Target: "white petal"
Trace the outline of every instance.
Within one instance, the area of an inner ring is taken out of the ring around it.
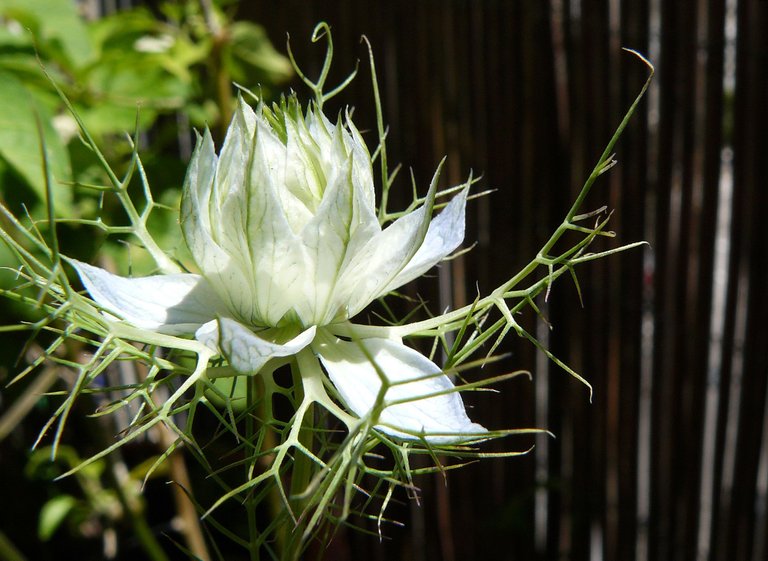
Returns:
[[[188,274],[159,275],[146,277],[132,278],[120,277],[100,268],[74,260],[69,260],[78,273],[88,293],[101,307],[134,326],[169,334],[190,334],[214,317],[224,308],[218,297],[203,278],[198,275]]]
[[[345,142],[349,151],[354,155],[354,164],[353,172],[355,176],[355,184],[359,194],[363,200],[366,207],[370,208],[372,212],[375,212],[375,194],[372,165],[370,154],[362,136],[355,126],[348,113],[346,123],[349,133],[345,133]]]
[[[245,374],[257,373],[271,358],[291,356],[295,354],[311,343],[315,336],[316,328],[313,326],[286,341],[282,341],[282,330],[276,329],[267,329],[257,333],[233,319],[222,317],[201,327],[196,334],[197,339],[211,348],[218,348],[235,370]]]
[[[239,97],[237,107],[227,131],[218,161],[215,181],[212,189],[210,210],[212,219],[231,216],[230,223],[212,224],[216,234],[226,229],[226,234],[233,237],[230,243],[240,243],[240,235],[234,230],[245,221],[247,212],[241,204],[246,195],[247,165],[251,157],[258,118],[254,110]],[[261,141],[268,142],[277,149],[268,151],[275,160],[281,157],[280,142],[270,130]],[[275,173],[280,173],[279,167],[275,165]],[[224,210],[227,206],[231,207],[229,211]],[[227,246],[223,240],[222,245]],[[233,225],[232,221],[238,223]]]
[[[366,205],[359,188],[354,182],[352,156],[345,162],[341,162],[327,186],[321,203],[315,215],[302,231],[302,241],[308,257],[305,284],[304,307],[298,301],[297,312],[304,323],[326,324],[333,320],[337,312],[338,304],[331,303],[337,282],[346,262],[381,230],[372,208]]]
[[[487,430],[480,425],[472,422],[467,415],[462,399],[447,376],[441,373],[441,369],[421,354],[394,340],[371,338],[351,343],[327,337],[313,345],[337,390],[348,407],[357,415],[362,417],[368,414],[375,405],[381,385],[380,372],[392,384],[385,393],[385,404],[405,399],[410,401],[386,406],[379,416],[377,428],[383,432],[402,438],[415,439],[422,435],[428,441],[434,443],[451,443],[479,436]],[[365,348],[373,363],[366,355],[361,346]]]
[[[465,188],[446,205],[439,215],[431,221],[427,233],[421,246],[411,260],[383,290],[379,296],[386,294],[417,278],[437,264],[452,252],[462,243],[465,233],[465,212],[468,189]]]
[[[335,172],[331,182],[326,188],[325,195],[315,215],[303,228],[301,236],[308,258],[305,264],[307,270],[303,285],[303,297],[296,300],[296,310],[303,323],[308,324],[326,323],[323,319],[352,235],[353,205],[354,194],[351,179],[351,158],[346,163],[340,162],[340,169]]]
[[[195,339],[207,346],[214,351],[220,352],[218,343],[219,339],[218,319],[212,319],[198,328],[195,332]]]
[[[198,137],[196,147],[190,163],[184,183],[181,210],[181,225],[185,240],[198,266],[217,290],[219,295],[225,299],[231,310],[239,311],[241,307],[240,301],[248,299],[252,293],[252,284],[249,280],[250,265],[243,262],[243,252],[228,253],[213,238],[212,223],[219,224],[223,220],[216,214],[212,216],[212,211],[217,211],[218,207],[212,200],[213,186],[217,163],[217,158],[210,133],[207,129],[202,137]],[[239,290],[226,290],[231,286],[238,286]]]
[[[363,244],[345,266],[334,295],[337,305],[346,305],[349,317],[354,316],[377,297],[381,295],[383,291],[411,260],[424,240],[428,230],[440,167],[434,176],[425,202],[421,207],[399,218],[382,231],[372,236],[367,243]]]
[[[275,325],[294,304],[299,296],[301,283],[305,276],[305,264],[307,259],[299,237],[293,232],[280,202],[278,191],[284,187],[281,175],[276,174],[276,166],[284,166],[285,149],[266,123],[258,119],[255,144],[246,179],[244,208],[243,213],[247,215],[243,235],[247,238],[252,282],[255,287],[255,300],[253,304],[260,323]],[[281,163],[275,163],[275,155],[278,151],[284,157]]]
[[[323,146],[330,143],[326,134],[316,139],[312,137],[301,114],[301,109],[294,104],[295,100],[291,100],[287,109],[288,113],[284,121],[286,128],[286,158],[284,188],[278,191],[294,232],[299,233],[301,229],[312,217],[318,203],[322,199],[324,187],[327,183],[326,172],[334,169],[323,165],[321,151]]]
[[[209,204],[218,160],[210,132],[207,128],[202,136],[197,135],[196,146],[190,161],[184,183],[183,192],[181,220],[185,236],[192,236],[187,242],[194,252],[197,238],[198,232],[202,231],[209,234],[211,229],[211,218],[209,212]],[[196,228],[190,229],[193,220],[196,224]],[[200,249],[206,248],[205,244]]]
[[[295,299],[293,292],[298,279],[302,279],[304,258],[300,242],[286,220],[277,191],[284,183],[285,147],[263,118],[240,99],[217,162],[209,133],[199,141],[185,182],[182,206],[182,225],[188,245],[203,273],[228,306],[231,314],[249,323],[275,325],[288,310]],[[215,167],[215,177],[210,171]]]

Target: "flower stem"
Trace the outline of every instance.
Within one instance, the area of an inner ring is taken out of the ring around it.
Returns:
[[[144,506],[139,498],[129,496],[125,489],[127,469],[124,465],[118,467],[118,462],[123,463],[114,455],[109,455],[107,459],[111,469],[106,473],[111,479],[118,499],[128,517],[136,538],[151,561],[169,561],[168,557],[155,536],[146,519]]]
[[[249,492],[245,500],[245,504],[247,519],[249,538],[249,557],[250,561],[258,561],[259,557],[259,532],[256,517],[257,499],[255,493]],[[254,409],[257,405],[257,398],[258,390],[257,385],[258,381],[256,376],[247,376],[246,381],[247,387],[246,394],[247,408],[246,406],[245,429],[247,442],[253,443],[256,433]],[[245,476],[246,480],[250,479],[258,461],[257,451],[254,447],[250,447],[251,452],[251,456],[245,466]]]
[[[7,561],[27,561],[27,558],[22,554],[5,534],[0,530],[0,559]]]
[[[298,440],[306,449],[311,451],[313,447],[314,408],[310,401],[305,410],[299,404],[303,405],[306,398],[303,385],[302,373],[297,361],[292,361],[291,368],[297,406],[297,415],[303,410],[301,417],[295,420],[301,424]],[[299,559],[304,545],[304,531],[306,517],[301,516],[306,505],[306,499],[295,498],[290,501],[293,514],[293,518],[299,521],[291,531],[283,557],[284,561],[293,561]],[[312,460],[297,449],[291,472],[291,483],[290,492],[292,497],[301,497],[310,483],[312,475]]]

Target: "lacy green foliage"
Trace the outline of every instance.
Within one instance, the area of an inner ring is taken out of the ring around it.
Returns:
[[[64,475],[78,474],[162,423],[174,433],[174,443],[145,470],[151,476],[177,448],[185,447],[209,472],[209,482],[220,489],[218,501],[197,507],[206,524],[249,551],[252,560],[264,556],[296,560],[313,536],[324,542],[337,524],[354,514],[384,521],[385,510],[398,487],[414,492],[416,475],[452,469],[470,461],[491,456],[514,456],[527,450],[488,454],[478,447],[482,441],[531,432],[536,429],[494,430],[457,444],[440,444],[421,439],[401,440],[376,429],[383,407],[388,380],[381,372],[382,388],[372,412],[359,418],[342,409],[337,392],[308,348],[282,360],[273,359],[258,375],[237,375],[213,350],[198,341],[138,329],[105,314],[93,300],[72,287],[66,273],[66,259],[59,252],[55,227],[41,231],[57,214],[50,203],[47,221],[19,220],[3,206],[0,236],[17,258],[16,284],[2,295],[43,312],[34,324],[5,327],[47,333],[50,341],[40,357],[16,377],[28,376],[47,361],[75,372],[75,381],[39,437],[52,430],[51,454],[55,457],[75,401],[86,395],[119,393],[122,397],[98,408],[97,417],[132,410],[130,423],[107,448],[71,467]],[[487,295],[478,298],[471,305],[418,322],[383,326],[348,324],[346,333],[334,333],[346,337],[429,337],[448,354],[445,372],[454,374],[495,359],[495,351],[510,332],[526,338],[577,379],[587,382],[543,347],[514,318],[527,307],[538,313],[534,299],[566,272],[576,281],[575,266],[640,245],[632,244],[592,254],[588,248],[600,236],[609,236],[605,209],[581,214],[582,203],[597,178],[613,166],[612,149],[645,90],[645,86],[618,128],[561,225],[526,267]],[[77,122],[83,140],[108,182],[92,188],[124,210],[128,224],[112,224],[108,217],[57,219],[129,238],[147,251],[158,269],[169,274],[181,270],[177,261],[161,248],[146,226],[157,207],[135,143],[131,142],[131,164],[122,176],[115,172],[89,130],[89,124],[66,92],[54,87]],[[372,54],[370,59],[377,112],[379,144],[373,154],[381,166],[382,199],[377,215],[383,225],[424,203],[416,194],[411,206],[403,212],[389,210],[387,194],[395,178],[386,161],[386,139]],[[319,80],[311,81],[292,60],[297,73],[313,92],[318,111],[326,99],[341,92],[354,75],[326,93],[324,83],[334,54],[328,26],[320,23],[311,39],[327,39],[327,56]],[[232,499],[244,504],[249,535],[238,535],[216,516],[221,506]],[[127,362],[143,373],[127,386],[109,387],[97,382],[108,369]],[[481,389],[522,373],[518,372],[457,386],[450,392]],[[219,427],[215,434],[201,434],[197,421],[201,415],[213,415]],[[551,252],[566,232],[580,234],[580,240],[558,255]],[[205,452],[218,440],[232,449],[224,459],[211,457]],[[68,505],[63,503],[47,514],[47,527],[54,527]],[[63,358],[58,351],[68,344],[80,348],[79,359]],[[416,468],[410,464],[416,454],[430,457],[434,465]],[[42,158],[47,192],[51,192],[51,160]],[[290,368],[292,384],[279,383],[279,371]],[[290,415],[278,413],[276,401],[290,403]],[[267,527],[258,527],[259,512],[269,513]],[[463,188],[457,185],[437,194],[443,198]],[[128,188],[137,175],[140,188],[138,195]],[[232,485],[232,473],[243,482]],[[447,457],[457,463],[444,466]]]

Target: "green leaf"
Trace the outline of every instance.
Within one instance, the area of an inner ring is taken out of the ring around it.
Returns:
[[[92,59],[93,52],[85,24],[78,14],[76,2],[69,0],[0,0],[0,14],[16,20],[25,28],[32,29],[40,39],[48,40],[58,43],[59,50],[76,66],[82,66]]]
[[[284,82],[294,74],[289,60],[278,52],[271,43],[264,28],[256,24],[240,21],[232,24],[230,30],[231,38],[225,61],[235,81],[248,84],[268,83],[267,84]]]
[[[137,103],[133,106],[122,106],[104,102],[91,107],[81,106],[76,106],[77,111],[82,119],[88,131],[93,135],[97,136],[112,134],[119,134],[133,131],[136,127],[138,116],[138,124],[139,130],[146,130],[153,124],[157,116],[157,111],[147,107],[141,106]]]
[[[32,48],[33,46],[32,36],[28,33],[23,32],[20,26],[15,26],[7,24],[0,26],[0,48],[2,48],[4,57],[8,53],[16,50]],[[6,15],[8,12],[4,0],[0,0],[0,14]]]
[[[51,187],[54,195],[54,204],[58,215],[71,213],[72,198],[70,189],[61,183],[71,180],[71,168],[68,153],[62,141],[52,126],[52,115],[43,105],[39,104],[21,82],[9,73],[0,71],[0,155],[19,176],[28,184],[41,200],[45,201],[45,177],[37,119],[40,121],[53,183]]]
[[[159,113],[172,111],[183,107],[190,94],[190,87],[177,77],[165,70],[153,61],[154,57],[134,52],[126,52],[120,57],[114,53],[100,60],[100,64],[91,68],[86,77],[87,90],[98,99],[98,103],[93,104],[88,107],[78,106],[78,110],[90,133],[98,135],[131,131],[136,127],[137,110],[140,130],[151,126]]]
[[[89,32],[92,43],[102,58],[106,52],[135,52],[135,42],[143,36],[160,33],[163,29],[163,24],[152,16],[148,10],[139,8],[127,11],[120,11],[94,21],[89,26]]]
[[[77,500],[73,497],[69,495],[60,495],[51,499],[43,505],[40,514],[38,526],[38,537],[43,541],[49,540],[64,520],[69,513],[77,504]]]

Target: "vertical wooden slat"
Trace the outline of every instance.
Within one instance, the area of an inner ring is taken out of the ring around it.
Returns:
[[[767,278],[765,265],[766,251],[766,238],[760,217],[766,210],[764,162],[766,119],[765,100],[768,95],[766,69],[768,61],[765,38],[765,26],[768,22],[765,2],[745,1],[739,4],[736,97],[735,102],[734,147],[735,188],[739,196],[741,219],[736,227],[738,231],[736,251],[740,262],[739,291],[746,295],[744,325],[744,349],[734,348],[734,354],[743,353],[742,385],[734,483],[731,492],[730,528],[723,549],[737,554],[740,559],[752,559],[751,551],[755,533],[764,529],[755,527],[755,484],[761,444],[762,412],[765,408],[766,365],[765,290]]]
[[[612,350],[618,358],[612,365],[618,411],[614,427],[616,443],[615,461],[617,465],[616,522],[611,531],[612,546],[607,552],[606,559],[635,559],[637,498],[636,489],[638,462],[637,452],[640,376],[640,357],[644,286],[643,251],[636,251],[623,255],[612,263],[613,271],[607,282],[612,283],[621,278],[621,289],[614,290],[610,313],[615,321],[614,329],[619,333],[618,348]],[[644,204],[637,205],[638,201],[645,201],[647,178],[646,101],[642,110],[636,115],[620,144],[620,166],[615,175],[617,181],[610,186],[619,194],[614,205],[616,211],[616,228],[622,240],[642,239],[648,214]],[[647,2],[621,3],[621,37],[618,46],[625,46],[647,53],[649,7]],[[629,55],[612,49],[611,53],[619,59],[619,116],[638,90],[648,71]],[[634,298],[627,298],[627,294],[633,294]]]
[[[698,43],[696,114],[696,145],[694,157],[694,180],[698,190],[694,204],[699,216],[699,257],[696,264],[697,282],[701,284],[693,316],[693,325],[708,326],[706,331],[702,328],[700,342],[689,350],[691,366],[707,373],[704,417],[701,426],[701,447],[700,462],[701,476],[696,550],[696,559],[710,559],[716,495],[714,483],[720,464],[716,450],[718,413],[722,379],[720,368],[710,367],[710,352],[703,351],[722,344],[712,339],[714,290],[715,236],[718,226],[718,197],[721,190],[729,188],[721,182],[720,157],[722,141],[723,64],[725,3],[721,1],[699,2],[699,12],[702,16],[697,33]]]
[[[683,125],[690,120],[685,113],[690,95],[687,90],[691,82],[689,74],[690,67],[685,61],[689,43],[691,17],[689,4],[661,2],[661,56],[659,62],[659,80],[661,84],[659,143],[658,147],[657,190],[656,275],[655,344],[654,383],[655,421],[652,429],[656,453],[652,466],[653,499],[650,518],[651,559],[660,560],[674,558],[682,553],[679,549],[680,540],[686,524],[684,506],[686,498],[685,473],[681,468],[681,458],[685,457],[683,436],[689,430],[683,392],[685,385],[682,366],[686,334],[682,329],[684,289],[677,280],[680,276],[679,264],[686,254],[683,199],[686,146]]]

